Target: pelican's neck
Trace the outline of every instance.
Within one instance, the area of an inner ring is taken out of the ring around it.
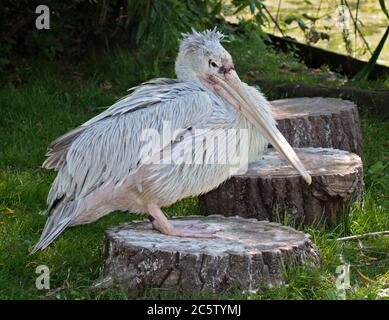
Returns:
[[[179,54],[176,60],[175,65],[175,72],[178,80],[185,82],[190,82],[202,85],[202,84],[197,73],[195,72],[193,68],[184,57],[182,54]]]
[[[202,83],[198,77],[198,75],[192,70],[188,68],[181,68],[178,70],[176,70],[176,74],[177,78],[179,81],[188,82],[194,83],[199,85],[202,86]]]

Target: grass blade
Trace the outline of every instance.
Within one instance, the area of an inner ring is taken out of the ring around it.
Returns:
[[[374,51],[366,66],[359,71],[353,78],[352,81],[366,80],[373,69],[384,46],[389,34],[389,26],[388,26],[385,32],[378,45]]]

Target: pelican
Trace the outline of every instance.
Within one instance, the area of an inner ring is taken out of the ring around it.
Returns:
[[[209,230],[200,224],[195,226],[174,227],[161,210],[183,198],[200,195],[215,188],[230,177],[233,172],[231,163],[175,163],[163,161],[184,146],[191,146],[189,153],[199,159],[206,159],[217,151],[205,148],[202,140],[197,138],[193,144],[190,136],[197,129],[202,129],[202,135],[208,139],[218,137],[223,130],[246,130],[248,139],[247,161],[253,161],[265,150],[270,142],[310,185],[311,178],[294,151],[277,128],[269,103],[259,90],[242,82],[236,73],[231,55],[221,45],[224,35],[214,29],[201,32],[194,31],[183,34],[175,64],[176,79],[158,78],[144,83],[134,88],[132,92],[95,117],[73,130],[60,137],[49,146],[43,167],[58,172],[49,192],[47,202],[49,215],[41,236],[31,253],[45,248],[64,231],[66,227],[90,223],[113,211],[127,211],[147,214],[153,228],[166,235],[185,237],[214,237],[216,230]],[[162,142],[154,152],[145,152],[142,132],[151,129],[160,133],[166,120],[176,134]]]

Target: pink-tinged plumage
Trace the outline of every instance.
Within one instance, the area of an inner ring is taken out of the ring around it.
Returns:
[[[163,141],[155,158],[165,151],[169,154],[178,154],[197,129],[207,130],[206,139],[219,138],[226,144],[230,143],[225,136],[220,136],[220,131],[248,129],[248,147],[247,160],[252,161],[267,147],[269,137],[279,143],[287,143],[282,140],[271,113],[270,104],[258,90],[230,77],[236,75],[231,56],[221,45],[222,34],[214,30],[201,33],[194,32],[184,35],[176,62],[177,79],[158,78],[145,83],[133,89],[132,93],[118,101],[105,111],[53,142],[49,147],[43,167],[59,171],[48,195],[49,216],[42,235],[33,252],[46,247],[68,226],[92,222],[113,211],[148,212],[155,228],[164,233],[181,236],[213,236],[203,231],[174,230],[158,208],[170,205],[181,199],[210,191],[226,180],[233,172],[231,164],[173,164],[163,164],[163,155],[160,163],[150,163],[143,150],[142,131],[152,129],[162,133],[165,120],[169,121],[172,131],[178,131],[177,136]],[[190,150],[192,157],[206,158],[213,156],[216,150],[200,148],[200,143]],[[301,173],[305,174],[291,148],[286,150],[282,149]],[[235,88],[230,91],[226,84],[238,84],[239,95],[234,99]]]

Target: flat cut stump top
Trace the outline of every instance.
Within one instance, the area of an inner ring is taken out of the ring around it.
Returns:
[[[350,172],[353,172],[360,168],[362,164],[360,157],[355,154],[345,151],[326,148],[305,148],[297,149],[296,147],[295,151],[298,157],[304,165],[306,169],[312,176],[331,175],[343,175]],[[271,176],[275,177],[280,176],[299,176],[299,173],[285,160],[280,156],[279,152],[270,147],[264,155],[259,155],[256,162],[251,163],[246,173],[241,175],[244,176],[256,175],[265,176]]]
[[[247,172],[233,176],[217,188],[200,197],[204,212],[211,214],[220,214],[226,216],[232,216],[236,215],[246,218],[255,218],[262,220],[278,221],[283,222],[286,216],[295,225],[302,223],[312,225],[335,225],[347,213],[346,209],[357,200],[361,202],[363,195],[363,171],[361,158],[357,155],[348,151],[326,148],[310,148],[294,148],[297,155],[312,178],[312,183],[308,186],[301,176],[278,152],[271,148],[257,158],[255,162],[249,164]]]
[[[353,102],[346,100],[334,98],[330,98],[316,97],[314,98],[305,97],[301,98],[295,98],[283,99],[275,100],[271,101],[273,114],[276,120],[305,117],[312,116],[316,116],[337,114],[348,111],[355,108],[356,106]]]
[[[207,224],[209,228],[219,230],[214,239],[194,238],[184,238],[164,235],[152,229],[150,223],[146,221],[133,222],[106,230],[106,242],[104,266],[100,283],[108,283],[128,290],[129,297],[133,298],[141,296],[147,288],[170,288],[180,293],[192,293],[209,292],[213,294],[223,292],[230,289],[251,290],[263,285],[279,285],[283,283],[282,272],[282,264],[297,264],[308,263],[312,265],[319,261],[319,253],[317,249],[312,243],[308,235],[289,227],[266,221],[236,217],[224,217],[217,215],[206,216],[196,216],[176,218],[171,220],[174,226],[181,228],[192,224],[201,223]]]

